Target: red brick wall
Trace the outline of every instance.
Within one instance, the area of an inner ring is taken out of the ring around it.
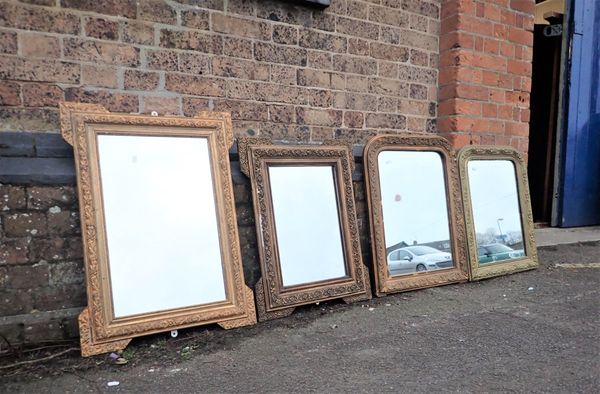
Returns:
[[[236,135],[259,135],[291,140],[316,141],[334,137],[348,137],[359,143],[378,130],[435,131],[440,1],[435,0],[333,0],[326,10],[288,4],[284,1],[228,0],[133,1],[129,0],[41,0],[0,2],[0,112],[0,130],[58,131],[57,103],[61,100],[101,103],[112,111],[191,115],[202,109],[232,111]]]
[[[439,132],[451,140],[458,147],[471,143],[499,145],[511,145],[526,155],[528,147],[529,123],[529,96],[531,88],[531,63],[532,57],[534,0],[449,0],[442,3],[441,19],[439,94],[439,113],[438,124]]]

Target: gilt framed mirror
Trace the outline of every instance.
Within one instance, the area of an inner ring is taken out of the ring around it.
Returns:
[[[459,151],[459,169],[463,198],[469,253],[471,279],[476,280],[535,268],[538,264],[537,252],[534,235],[526,167],[518,151],[511,147],[468,146]]]
[[[364,148],[365,177],[370,219],[372,253],[375,273],[376,295],[381,296],[391,293],[465,281],[468,277],[466,242],[462,209],[454,154],[450,145],[444,138],[435,135],[418,133],[412,134],[404,133],[391,135],[378,135],[369,140]]]
[[[251,180],[261,270],[262,276],[255,286],[256,306],[259,320],[267,320],[290,315],[297,306],[339,298],[347,302],[371,299],[368,271],[362,261],[352,184],[353,164],[350,147],[336,142],[326,143],[322,145],[273,145],[269,140],[260,138],[241,138],[238,142],[241,169]]]
[[[203,113],[194,118],[162,117],[110,113],[100,106],[87,104],[63,103],[60,108],[62,136],[74,149],[83,239],[88,305],[79,316],[82,355],[86,356],[123,349],[133,337],[202,324],[217,323],[226,329],[256,323],[252,289],[244,285],[229,164],[229,149],[233,141],[229,115],[222,113]]]

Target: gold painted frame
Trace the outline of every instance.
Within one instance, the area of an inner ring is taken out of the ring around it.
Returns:
[[[332,141],[319,145],[273,145],[269,139],[261,138],[239,138],[238,145],[241,171],[251,179],[261,271],[262,275],[255,287],[257,313],[260,322],[290,315],[298,306],[334,299],[341,298],[347,303],[371,299],[371,294],[368,270],[362,261],[352,182],[354,166],[351,147],[338,141]],[[338,212],[340,220],[343,249],[345,257],[347,276],[340,278],[292,286],[284,288],[279,257],[268,169],[269,164],[288,165],[330,165],[334,167]]]
[[[124,349],[133,337],[209,323],[216,323],[227,329],[257,323],[252,291],[244,283],[229,162],[229,149],[233,142],[230,114],[209,112],[201,113],[194,118],[162,117],[110,113],[99,105],[70,103],[60,103],[60,119],[62,136],[74,149],[84,252],[88,305],[79,316],[82,355],[86,356]],[[181,136],[207,138],[211,161],[211,169],[214,186],[217,217],[226,300],[217,302],[116,318],[113,313],[107,245],[97,143],[97,134]]]
[[[470,271],[470,280],[477,280],[533,269],[538,266],[538,258],[535,240],[533,220],[526,167],[522,158],[518,151],[509,146],[478,146],[474,145],[462,148],[458,154],[459,173],[462,190],[469,255]],[[514,259],[480,265],[478,260],[476,236],[474,224],[468,176],[467,165],[470,160],[508,160],[514,164],[521,218],[525,256],[521,258]]]
[[[369,210],[372,254],[375,274],[376,296],[382,296],[391,293],[413,290],[447,284],[468,281],[466,238],[463,213],[454,152],[449,142],[440,136],[422,133],[401,133],[389,135],[378,135],[369,139],[364,149],[365,185]],[[384,220],[381,202],[381,191],[379,178],[378,157],[379,153],[387,150],[400,151],[421,151],[436,152],[441,155],[444,170],[450,237],[454,267],[435,271],[416,272],[412,274],[391,276],[388,270],[386,247],[384,229]]]

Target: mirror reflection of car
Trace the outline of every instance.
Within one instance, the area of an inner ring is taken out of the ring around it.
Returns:
[[[503,244],[495,243],[494,244],[482,245],[478,246],[478,255],[479,263],[482,264],[489,263],[497,261],[505,260],[517,258],[524,256],[524,249],[515,250]]]
[[[451,254],[428,246],[420,245],[410,246],[397,249],[389,253],[387,258],[388,264],[388,268],[390,275],[405,274],[407,273],[418,272],[443,268],[449,268],[453,266]]]

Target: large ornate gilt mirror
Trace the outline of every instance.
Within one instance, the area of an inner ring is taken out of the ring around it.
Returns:
[[[372,249],[375,272],[376,292],[377,296],[400,291],[404,291],[467,280],[465,236],[454,157],[449,143],[441,137],[425,134],[400,134],[396,135],[380,135],[370,139],[365,147],[364,155],[371,229]]]
[[[470,146],[462,149],[459,153],[460,178],[464,199],[464,207],[467,229],[471,275],[471,279],[480,279],[535,268],[538,264],[533,228],[532,218],[525,165],[518,152],[510,147],[496,147]]]
[[[139,115],[112,114],[97,105],[65,103],[60,106],[62,137],[74,147],[83,235],[88,304],[79,317],[82,355],[86,356],[125,348],[132,337],[201,324],[217,323],[226,329],[256,323],[252,290],[244,285],[229,165],[229,148],[233,141],[229,116],[221,113],[204,113],[195,118],[155,117]]]
[[[349,147],[335,142],[323,145],[272,145],[269,140],[256,138],[243,138],[238,141],[241,169],[251,180],[262,276],[255,286],[258,320],[267,320],[288,315],[298,306],[342,297],[347,302],[371,298],[367,267],[363,265],[361,257],[352,184],[353,163]]]

